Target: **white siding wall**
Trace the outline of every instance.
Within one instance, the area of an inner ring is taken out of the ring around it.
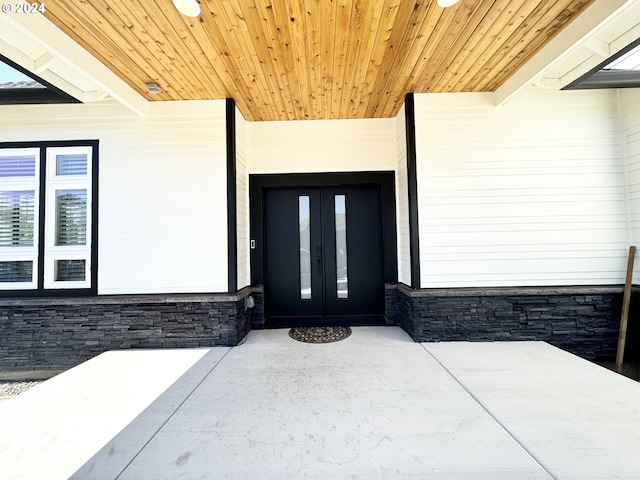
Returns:
[[[627,243],[624,179],[615,92],[602,90],[583,92],[527,92],[502,108],[493,107],[487,94],[415,95],[422,287],[456,287],[596,284],[623,283]]]
[[[621,120],[621,129],[624,145],[624,154],[627,165],[627,175],[629,215],[632,243],[640,249],[640,89],[622,89],[618,90]],[[640,259],[636,258],[634,276],[634,282],[637,283],[640,276]]]
[[[160,102],[151,104],[149,116],[137,117],[119,106],[97,105],[69,105],[0,107],[0,141],[27,141],[96,139],[100,140],[99,208],[99,294],[138,293],[209,292],[227,291],[225,101],[205,102]]]
[[[237,108],[235,112],[236,126],[236,157],[237,221],[237,288],[239,289],[250,284],[249,232],[249,202],[248,179],[247,150],[247,130],[248,124]]]
[[[283,122],[249,122],[250,150],[249,165],[251,174],[363,171],[396,170],[396,142],[395,119],[285,121]]]
[[[397,149],[396,157],[397,161],[396,168],[396,200],[398,264],[398,281],[407,285],[411,285],[410,237],[409,226],[408,191],[406,136],[405,108],[403,105],[396,118],[396,145]]]

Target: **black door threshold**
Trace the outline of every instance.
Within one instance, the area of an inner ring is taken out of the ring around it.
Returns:
[[[265,328],[282,328],[303,327],[307,326],[311,327],[336,326],[386,326],[386,321],[383,315],[355,315],[353,316],[325,317],[269,317],[265,319]]]

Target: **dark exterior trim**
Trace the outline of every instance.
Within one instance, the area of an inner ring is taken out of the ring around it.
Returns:
[[[393,288],[412,298],[466,297],[507,296],[537,296],[544,295],[548,296],[559,295],[586,295],[623,294],[623,287],[619,285],[599,285],[555,286],[527,287],[472,287],[438,288],[410,289],[401,284],[387,286]],[[634,289],[634,293],[640,293],[640,289]]]
[[[39,219],[38,258],[38,276],[36,289],[0,291],[0,298],[15,297],[53,297],[92,296],[97,295],[98,287],[98,226],[99,196],[98,192],[99,178],[99,140],[73,140],[69,141],[0,142],[0,149],[19,148],[39,148],[40,152]],[[45,247],[44,234],[46,211],[46,149],[57,147],[78,147],[76,146],[92,147],[92,173],[91,184],[92,188],[91,227],[91,266],[90,287],[79,289],[44,289],[44,251]]]
[[[640,86],[640,72],[633,70],[607,70],[603,68],[640,45],[640,38],[633,42],[614,55],[606,59],[598,65],[561,89],[562,90],[597,89],[626,88],[636,88]]]
[[[226,99],[226,127],[227,167],[227,232],[228,254],[228,292],[234,292],[237,288],[237,203],[236,168],[236,137],[235,114],[235,103],[233,99]]]
[[[45,244],[46,193],[46,147],[40,147],[39,150],[40,154],[39,163],[39,203],[38,207],[39,211],[38,249],[37,268],[38,273],[37,284],[37,291],[44,291]]]
[[[397,283],[397,247],[395,185],[395,171],[375,171],[373,172],[363,172],[292,174],[255,174],[249,176],[250,208],[250,239],[255,242],[255,248],[250,249],[251,279],[251,285],[256,286],[263,284],[264,259],[263,248],[264,229],[263,218],[263,190],[267,188],[345,186],[356,185],[377,185],[381,187],[384,269],[384,283]]]
[[[51,104],[74,103],[82,103],[67,93],[23,68],[18,64],[0,54],[0,62],[6,64],[22,73],[42,85],[45,88],[6,88],[0,89],[0,105],[31,104]]]
[[[420,288],[420,257],[419,234],[418,199],[417,174],[417,161],[416,146],[415,123],[415,110],[413,93],[408,93],[405,98],[405,120],[406,142],[407,172],[409,220],[410,248],[411,278],[411,288]]]
[[[91,213],[92,217],[91,246],[91,263],[92,267],[91,274],[91,281],[90,295],[97,295],[98,289],[98,257],[99,223],[99,141],[95,140],[92,144],[92,158],[93,162],[92,167],[92,209]]]

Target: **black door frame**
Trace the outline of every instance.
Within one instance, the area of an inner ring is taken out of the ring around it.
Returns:
[[[395,182],[395,171],[377,171],[375,172],[317,173],[287,174],[249,174],[250,214],[250,237],[251,247],[250,252],[251,282],[252,286],[262,286],[264,282],[264,208],[263,201],[265,189],[283,187],[332,187],[366,185],[379,186],[381,195],[384,278],[384,283],[397,283],[397,242],[396,219]]]

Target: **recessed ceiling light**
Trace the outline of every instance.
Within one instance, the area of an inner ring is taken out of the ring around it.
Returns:
[[[458,2],[458,0],[437,0],[437,3],[439,6],[444,8],[452,6]]]
[[[157,94],[162,92],[161,88],[158,84],[154,83],[146,83],[145,86],[148,93]]]
[[[181,13],[186,16],[193,17],[197,17],[200,13],[200,6],[197,0],[173,0],[173,3],[176,9]]]

